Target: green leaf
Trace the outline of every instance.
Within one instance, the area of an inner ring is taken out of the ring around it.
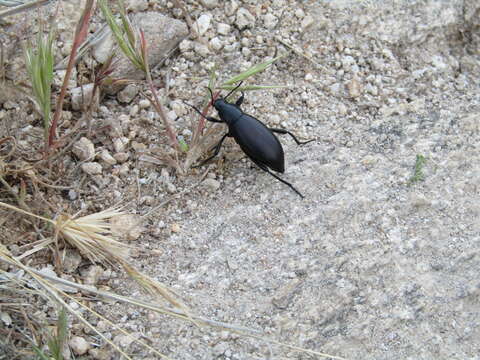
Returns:
[[[242,81],[264,70],[273,63],[282,58],[286,56],[289,53],[286,53],[263,63],[255,65],[248,69],[242,73],[236,76],[235,76],[223,83],[223,85],[231,85],[238,82]]]
[[[426,159],[423,155],[417,154],[416,159],[413,176],[409,179],[408,184],[409,185],[410,185],[416,182],[423,181],[424,179],[423,169],[425,162],[426,164]]]
[[[243,86],[239,87],[237,91],[244,91],[261,90],[265,90],[272,89],[290,87],[287,85],[246,85],[248,86]],[[219,87],[219,89],[228,90],[232,90],[237,86],[233,85],[223,85]]]
[[[215,88],[216,78],[217,80],[216,71],[216,66],[215,64],[211,70],[210,74],[208,87],[212,90]]]
[[[51,360],[41,349],[34,345],[32,345],[33,349],[38,357],[39,358],[42,360]]]
[[[183,138],[178,138],[178,142],[180,147],[180,150],[185,153],[187,153],[189,149],[189,147],[188,145]]]

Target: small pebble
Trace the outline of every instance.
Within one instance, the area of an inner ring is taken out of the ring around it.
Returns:
[[[150,107],[150,101],[146,99],[141,99],[143,100],[140,100],[138,105],[140,108],[141,109],[146,109]]]
[[[95,285],[97,284],[100,277],[102,276],[103,272],[103,268],[97,265],[91,265],[85,270],[81,270],[81,276],[82,274],[84,284],[91,285]]]
[[[354,78],[347,83],[347,88],[349,92],[350,97],[353,98],[357,98],[361,95],[362,91],[362,87],[360,82],[355,78]]]
[[[128,143],[129,143],[129,139],[125,137],[119,137],[121,138],[116,138],[113,142],[114,149],[116,153],[120,152],[124,152]]]
[[[179,224],[178,223],[174,223],[172,224],[171,224],[170,228],[171,232],[175,233],[179,233],[181,229]]]
[[[72,148],[72,152],[77,156],[79,160],[83,161],[93,159],[95,155],[95,149],[94,145],[92,141],[85,137],[83,137],[75,143]]]
[[[90,348],[90,344],[82,337],[77,336],[73,336],[69,341],[69,345],[73,352],[77,355],[83,355],[87,353]]]
[[[88,163],[83,163],[81,166],[82,171],[90,175],[98,175],[102,173],[102,167],[99,163],[95,162],[86,162]]]
[[[218,37],[215,37],[211,39],[209,43],[212,49],[217,51],[221,49],[223,47],[223,43],[222,42]]]
[[[253,27],[255,24],[255,17],[246,9],[242,7],[238,11],[237,10],[235,23],[240,30],[243,30],[248,27]]]
[[[129,153],[125,152],[120,152],[113,155],[114,159],[119,163],[123,163],[128,160],[129,156]]]
[[[137,86],[133,84],[129,84],[122,90],[117,94],[117,98],[119,102],[124,103],[130,103],[135,97],[138,93],[138,88]]]
[[[301,19],[305,17],[305,13],[304,12],[301,8],[297,8],[294,13],[297,18]]]
[[[205,57],[210,54],[210,51],[207,45],[204,44],[199,42],[195,42],[194,47],[195,52],[200,55],[200,56]]]
[[[301,22],[301,27],[302,31],[304,31],[310,27],[312,24],[313,26],[314,21],[313,17],[309,15],[305,16]]]
[[[148,9],[148,2],[145,0],[129,0],[128,2],[127,9],[128,9],[134,12],[139,12],[144,11]]]
[[[220,182],[217,181],[217,180],[210,178],[206,178],[202,183],[204,186],[213,191],[214,191],[218,190],[220,186]]]
[[[231,29],[230,25],[223,23],[218,23],[217,28],[217,32],[221,35],[227,35],[229,34]]]
[[[230,1],[225,4],[225,15],[230,16],[234,15],[237,10],[239,6],[238,2],[234,0]]]
[[[129,163],[123,163],[117,170],[118,175],[123,176],[127,176],[129,173],[130,172]]]
[[[129,116],[133,117],[137,115],[139,111],[139,107],[138,105],[134,105],[130,108],[129,115]]]
[[[187,40],[189,39],[185,39],[181,41],[179,45],[179,48],[181,52],[186,52],[192,49],[193,47],[193,41]]]
[[[92,100],[94,85],[92,84],[88,84],[78,87],[71,89],[71,102],[73,110],[81,110],[89,104]],[[98,92],[96,92],[95,102],[98,102]],[[5,108],[5,103],[4,106]]]
[[[193,30],[194,28],[197,32],[199,36],[203,36],[206,32],[210,26],[211,19],[211,15],[207,14],[202,14],[193,25]]]
[[[117,162],[114,157],[110,154],[108,150],[104,149],[100,154],[100,157],[102,161],[111,166],[115,165]]]
[[[219,4],[218,0],[203,0],[202,3],[204,6],[210,9],[212,9],[218,6]]]
[[[77,199],[78,197],[78,193],[72,189],[70,189],[68,193],[68,196],[71,201],[73,201]]]
[[[269,13],[267,13],[263,18],[265,26],[268,29],[274,29],[278,21],[278,20],[273,14]]]

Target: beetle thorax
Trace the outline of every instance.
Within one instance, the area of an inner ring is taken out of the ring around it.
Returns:
[[[221,98],[214,101],[214,106],[218,113],[221,120],[230,125],[231,125],[239,118],[240,118],[243,113],[241,109],[237,106],[226,101],[225,99]]]

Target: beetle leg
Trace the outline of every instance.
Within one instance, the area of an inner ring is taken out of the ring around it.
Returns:
[[[224,123],[224,121],[217,119],[213,117],[205,117],[205,119],[211,122],[222,123]]]
[[[291,133],[291,132],[284,129],[273,128],[269,128],[272,132],[280,134],[289,134],[294,140],[297,144],[298,145],[303,145],[315,140],[316,139],[312,139],[307,141],[302,142],[297,139],[294,134]]]
[[[213,122],[222,123],[224,122],[220,120],[213,117],[207,117],[196,107],[184,101],[184,105],[185,104],[193,108],[199,115],[207,120]]]
[[[232,136],[228,133],[226,133],[221,139],[211,150],[215,150],[214,154],[203,161],[199,164],[192,167],[195,168],[202,166],[206,163],[212,159],[216,156],[217,156],[220,150],[223,143],[223,142],[227,136]]]
[[[289,183],[270,171],[267,166],[256,161],[252,159],[253,162],[263,170],[271,175],[275,178],[288,186],[294,191],[303,199],[304,197],[293,185]]]
[[[244,100],[244,93],[242,92],[240,97],[238,99],[235,104],[236,106],[240,107]]]

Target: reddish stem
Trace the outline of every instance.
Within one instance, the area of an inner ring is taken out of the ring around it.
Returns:
[[[96,0],[87,0],[84,10],[77,26],[73,43],[67,67],[62,86],[56,105],[54,116],[49,131],[48,145],[49,149],[53,145],[57,127],[58,121],[62,112],[63,103],[66,93],[69,80],[74,66],[78,48],[85,39],[88,31],[88,26],[96,4]]]
[[[194,137],[192,141],[193,144],[196,144],[198,138],[201,134],[205,126],[206,120],[206,116],[208,113],[209,109],[213,104],[220,94],[220,91],[218,91],[213,95],[213,99],[208,103],[204,109],[203,108],[202,115],[198,123],[197,128],[194,134]]]

